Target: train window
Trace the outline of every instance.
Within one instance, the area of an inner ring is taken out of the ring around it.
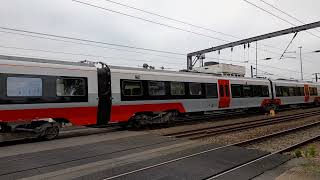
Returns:
[[[233,99],[234,98],[239,98],[243,96],[243,86],[241,85],[236,84],[232,84],[231,87],[231,91]]]
[[[143,92],[142,87],[142,82],[140,81],[123,81],[122,86],[122,91],[124,96],[142,96]]]
[[[296,87],[296,96],[302,96],[303,92],[301,92],[301,88],[300,87]]]
[[[58,78],[56,81],[56,92],[57,96],[85,96],[86,94],[86,87],[85,80],[82,78]]]
[[[313,96],[314,91],[313,93],[313,88],[311,87],[309,87],[310,96]]]
[[[289,96],[295,96],[295,94],[294,87],[290,87],[287,89],[289,89],[288,93],[289,91]]]
[[[294,96],[299,96],[300,92],[299,94],[299,88],[297,87],[293,87],[293,90]]]
[[[260,97],[262,94],[262,86],[258,85],[253,85],[252,87],[251,85],[252,91],[252,97]]]
[[[305,95],[304,91],[304,87],[300,87],[300,96],[304,96]]]
[[[289,88],[287,87],[281,87],[282,89],[282,93],[284,97],[290,96],[289,95]]]
[[[243,85],[243,96],[246,97],[251,97],[252,95],[252,91],[251,86],[249,86],[245,85],[244,87]]]
[[[42,79],[40,78],[19,77],[18,77],[8,77],[7,80],[7,96],[10,97],[38,97],[42,96]]]
[[[276,86],[276,96],[278,97],[282,97],[283,96],[282,92],[282,88],[278,86]]]
[[[166,89],[165,82],[157,81],[149,81],[149,95],[154,96],[161,96],[166,95]]]
[[[206,96],[210,98],[216,98],[218,97],[217,88],[217,84],[213,83],[209,83],[211,84],[206,84]]]
[[[261,93],[262,96],[260,97],[268,97],[269,95],[269,87],[267,86],[262,86],[262,95]]]
[[[317,90],[318,89],[314,87],[310,87],[309,89],[311,97],[312,96],[317,96],[318,95]]]
[[[199,96],[202,95],[202,88],[200,83],[190,83],[189,85],[190,95],[195,95]]]
[[[185,95],[185,83],[179,82],[171,82],[171,95]]]
[[[311,87],[309,87],[310,96],[314,95],[313,94],[313,88]]]
[[[220,97],[224,97],[225,95],[224,90],[224,86],[223,85],[219,85],[219,89]]]

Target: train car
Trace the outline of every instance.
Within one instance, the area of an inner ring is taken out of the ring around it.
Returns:
[[[273,83],[273,91],[275,92],[275,96],[274,98],[279,100],[280,104],[279,105],[289,105],[308,104],[313,104],[318,105],[320,104],[320,100],[319,96],[320,86],[318,83],[306,82],[293,81],[283,80],[274,80]]]
[[[188,72],[180,72],[109,66],[99,62],[99,66],[93,63],[79,63],[7,56],[0,56],[0,132],[30,132],[41,138],[50,139],[57,137],[62,124],[69,124],[83,126],[98,126],[112,124],[140,127],[145,125],[169,123],[175,121],[177,116],[182,115],[202,114],[206,112],[225,111],[240,109],[260,108],[264,110],[276,109],[283,105],[301,104],[312,103],[319,105],[320,99],[318,95],[320,90],[320,84],[278,80],[258,79],[238,77],[218,76],[211,74]]]
[[[108,88],[108,68],[102,68],[98,69],[94,66],[82,63],[76,63],[60,61],[50,61],[42,59],[25,58],[8,56],[0,56],[0,122],[1,132],[30,132],[38,134],[38,136],[48,139],[53,139],[58,135],[59,131],[58,125],[66,122],[75,125],[82,125],[87,126],[92,125],[107,124],[108,120],[106,113],[108,108],[108,105],[99,106],[99,98],[106,99],[105,97],[110,96]],[[98,81],[104,81],[99,85]]]
[[[257,79],[233,77],[220,77],[209,74],[185,72],[161,71],[135,68],[115,67],[110,67],[111,73],[112,100],[111,119],[111,123],[132,123],[136,126],[157,123],[163,123],[170,122],[172,118],[179,114],[224,110],[261,107],[267,106],[272,99],[270,80],[262,79]]]

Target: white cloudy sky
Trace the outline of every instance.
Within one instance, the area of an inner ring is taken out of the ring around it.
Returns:
[[[143,18],[182,29],[202,34],[211,37],[205,37],[158,25],[121,15],[112,12],[90,7],[68,0],[1,0],[0,5],[0,27],[6,27],[66,36],[124,45],[174,52],[185,54],[225,43],[214,38],[230,41],[239,40],[231,36],[245,38],[291,27],[292,25],[276,18],[242,0],[199,0],[195,1],[177,0],[113,0],[118,2],[132,6],[224,33],[232,36],[222,35],[218,33],[189,26],[162,18],[120,6],[104,0],[78,0],[116,11]],[[73,61],[88,60],[96,61],[100,60],[112,65],[132,66],[136,67],[146,63],[158,67],[162,66],[176,70],[186,68],[186,56],[150,52],[95,44],[104,47],[90,46],[50,40],[8,33],[0,29],[0,54],[47,58]],[[281,54],[291,39],[293,34],[258,42],[259,75],[265,72],[273,73],[275,77],[300,78],[300,72],[299,58],[279,60]],[[320,53],[309,53],[320,49],[320,27],[316,30],[310,31],[313,35],[303,32],[298,35],[288,50],[298,52],[298,46],[303,46],[304,78],[311,80],[312,73],[320,72]],[[312,0],[264,0],[267,2],[296,17],[305,23],[320,21],[320,1]],[[255,63],[255,48],[253,43],[249,50],[242,47],[235,47],[233,53],[228,49],[221,51],[220,62],[244,65],[248,68]],[[258,0],[248,0],[296,25],[301,25],[301,23],[279,12]],[[217,59],[217,52],[206,55]],[[268,61],[260,60],[269,57],[274,59]],[[297,57],[295,53],[287,55]]]

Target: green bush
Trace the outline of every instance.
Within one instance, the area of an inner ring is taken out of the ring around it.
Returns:
[[[313,145],[310,146],[309,145],[305,152],[305,157],[310,158],[312,158],[316,156],[316,147]]]
[[[298,149],[297,148],[294,152],[294,156],[297,158],[303,157],[302,156],[302,151]]]

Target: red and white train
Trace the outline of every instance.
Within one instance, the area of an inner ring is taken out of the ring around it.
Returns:
[[[182,114],[224,110],[256,108],[268,109],[277,108],[283,105],[304,104],[320,105],[320,99],[318,95],[320,90],[320,84],[308,82],[303,82],[232,77],[223,77],[200,73],[164,71],[122,67],[109,67],[103,64],[99,68],[91,64],[85,63],[79,63],[7,56],[0,56],[0,123],[2,132],[14,132],[29,131],[47,139],[55,138],[59,132],[60,123],[70,123],[74,125],[91,126],[118,123],[124,125],[129,123],[135,126],[157,123],[167,123],[173,121],[175,117]]]

